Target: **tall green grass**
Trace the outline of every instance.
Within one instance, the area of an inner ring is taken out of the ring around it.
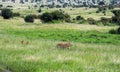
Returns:
[[[45,29],[42,29],[38,30],[12,30],[6,31],[6,33],[18,36],[24,36],[29,39],[46,39],[53,40],[68,41],[76,42],[89,43],[99,43],[114,44],[120,44],[120,35],[110,34],[105,32],[91,31],[85,31],[71,30],[51,29],[45,30],[47,29],[43,30]]]
[[[29,24],[24,23],[23,19],[18,18],[14,18],[9,20],[4,20],[0,17],[0,72],[12,71],[13,72],[119,72],[120,70],[120,42],[120,35],[116,35],[107,33],[107,31],[112,28],[106,27],[102,29],[97,26],[96,26],[89,28],[89,26],[87,26],[88,30],[86,30],[86,26],[78,27],[83,29],[76,29],[74,28],[80,25],[75,25],[76,26],[72,28],[71,26],[73,26],[74,24],[64,25],[62,24],[54,26],[52,25],[50,26],[49,24],[43,25],[41,23],[37,22],[37,24]],[[72,14],[72,18],[80,14],[81,15],[85,16],[86,18],[90,16],[94,15],[93,17],[98,19],[99,17],[94,13],[97,9],[91,9],[85,10],[84,8],[79,10],[75,9],[71,11],[68,9],[66,9],[67,13]],[[64,41],[70,42],[74,45],[69,49],[61,49],[56,47],[57,44],[62,42]],[[33,14],[31,13],[36,14],[37,11],[33,10],[18,10],[15,12],[21,12],[22,15]],[[50,11],[52,11],[52,9],[46,10],[48,9],[44,9],[43,12]],[[22,44],[22,41],[27,42],[29,42],[29,44]],[[71,28],[67,28],[70,30],[65,30],[66,26]],[[89,12],[92,12],[92,15],[88,15]],[[94,30],[99,30],[97,31],[92,31]],[[106,32],[102,31],[101,30],[106,30],[104,31]],[[85,12],[82,11],[84,10]],[[73,13],[76,12],[78,13]],[[107,15],[110,16],[112,15]],[[97,29],[92,29],[95,28]]]
[[[69,50],[67,49],[60,49],[56,47],[56,44],[60,42],[58,41],[51,40],[37,39],[30,39],[25,37],[7,34],[0,34],[0,70],[2,69],[6,70],[6,67],[8,67],[7,69],[11,70],[13,72],[119,72],[120,70],[120,60],[119,62],[120,56],[119,58],[120,52],[119,52],[120,50],[119,45],[103,44],[92,44],[78,43],[74,42],[72,43],[73,45]],[[26,45],[21,43],[22,39],[24,41],[29,41],[30,44]]]

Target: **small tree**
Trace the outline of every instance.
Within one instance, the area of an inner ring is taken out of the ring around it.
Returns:
[[[47,13],[43,13],[40,17],[40,19],[44,22],[51,22],[53,19],[53,17],[51,13],[45,12]]]
[[[28,15],[24,18],[25,22],[28,22],[33,23],[34,22],[34,18],[33,15]]]
[[[54,20],[61,20],[65,19],[65,16],[63,12],[61,11],[55,11],[51,13],[53,17]]]
[[[77,16],[76,19],[77,20],[86,20],[81,16]]]
[[[104,26],[109,25],[109,24],[111,21],[111,19],[109,18],[102,17],[100,21],[101,21]]]
[[[120,10],[113,10],[112,12],[115,16],[120,17]]]
[[[70,21],[70,15],[67,14],[62,11],[54,11],[50,13],[47,13],[49,12],[43,13],[40,17],[40,19],[44,22],[51,22],[55,20],[56,22],[56,20],[59,21]]]
[[[19,17],[20,15],[20,13],[13,13],[14,18],[15,17]]]
[[[97,25],[97,21],[92,18],[88,18],[87,20],[89,24],[96,25]]]
[[[9,19],[13,17],[13,12],[9,9],[2,9],[1,14],[4,19]]]
[[[117,24],[120,25],[120,10],[114,10],[111,12],[115,15],[112,17],[112,22]]]

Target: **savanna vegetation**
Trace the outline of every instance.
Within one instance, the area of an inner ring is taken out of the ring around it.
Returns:
[[[119,17],[119,9],[110,10],[106,10],[106,15],[102,12],[97,13],[95,12],[99,9],[97,8],[77,8],[79,9],[73,8],[74,9],[68,8],[59,9],[53,8],[55,9],[49,9],[41,8],[38,10],[31,9],[27,10],[12,10],[12,17],[8,19],[4,19],[3,14],[0,18],[0,72],[9,72],[7,71],[16,72],[119,72],[120,70],[120,36]],[[68,49],[59,48],[56,46],[60,43],[65,43],[63,42],[68,42],[72,44],[72,46]],[[114,21],[117,20],[118,22]]]

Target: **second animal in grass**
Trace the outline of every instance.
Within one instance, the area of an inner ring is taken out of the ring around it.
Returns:
[[[57,44],[57,48],[70,49],[71,46],[72,48],[72,44],[70,43],[66,43],[68,42],[64,43],[59,43]]]

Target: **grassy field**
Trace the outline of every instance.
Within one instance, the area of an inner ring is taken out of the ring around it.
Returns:
[[[39,21],[40,20],[35,20],[35,23],[25,23],[23,19],[21,18],[14,18],[9,20],[5,20],[0,17],[0,72],[10,72],[8,71],[17,72],[120,72],[120,35],[109,34],[108,32],[109,30],[118,28],[118,26],[100,26],[85,24],[64,23],[50,24],[44,24]],[[62,42],[68,42],[72,43],[73,46],[69,49],[61,49],[56,47],[57,44]],[[91,11],[94,11],[94,9],[88,11],[92,12],[94,17],[95,16],[98,20],[100,18],[98,14],[97,16],[94,12]],[[69,8],[67,13],[71,14],[72,17],[76,16],[73,11],[69,11]],[[86,9],[84,14],[82,14],[82,15],[87,18],[87,14],[87,10]],[[24,15],[28,14],[24,11],[20,10],[24,16]],[[36,15],[36,11],[32,10],[31,10],[33,14],[35,13]],[[108,18],[112,16],[111,12],[108,16]],[[88,16],[93,16],[89,14],[88,14]],[[23,41],[24,43],[21,42]]]
[[[107,13],[105,17],[103,13],[96,13],[97,9],[98,8],[87,8],[87,10],[84,6],[83,8],[53,8],[48,9],[46,8],[42,8],[42,13],[47,12],[51,12],[56,10],[60,10],[61,9],[63,12],[64,10],[66,14],[67,13],[73,18],[74,18],[79,15],[87,19],[87,18],[91,18],[90,17],[94,19],[98,20],[102,17],[111,18],[109,17],[113,16],[112,12],[109,10],[107,10]],[[24,10],[20,9],[16,9],[12,11],[17,12],[18,12],[22,14],[22,15],[35,14],[39,14],[36,9]],[[41,13],[40,12],[40,14],[41,14]]]

